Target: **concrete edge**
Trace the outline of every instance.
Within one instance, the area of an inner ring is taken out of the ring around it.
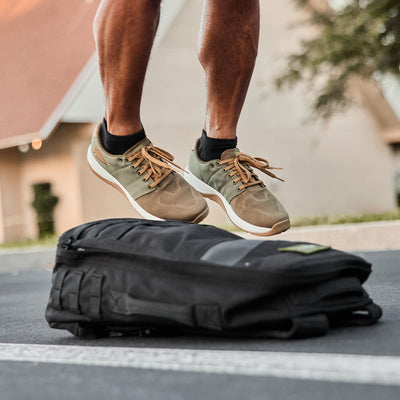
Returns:
[[[338,225],[322,225],[292,228],[285,232],[271,237],[264,237],[265,240],[279,240],[298,241],[313,242],[331,246],[338,249],[348,251],[366,251],[389,250],[395,250],[400,249],[400,221],[380,221],[376,222],[358,223]],[[261,239],[251,234],[238,232],[238,235],[247,239]]]

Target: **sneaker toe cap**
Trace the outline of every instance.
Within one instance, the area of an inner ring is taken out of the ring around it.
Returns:
[[[233,198],[230,204],[235,214],[245,221],[253,225],[261,227],[271,228],[276,224],[285,220],[289,220],[289,216],[287,212],[280,202],[268,191],[266,191],[259,195],[245,193],[245,195],[240,195]]]
[[[174,178],[167,182],[162,186],[136,200],[141,207],[151,214],[166,220],[178,220],[194,222],[200,222],[208,213],[208,207],[207,203],[201,195],[185,181],[179,175],[175,175]]]

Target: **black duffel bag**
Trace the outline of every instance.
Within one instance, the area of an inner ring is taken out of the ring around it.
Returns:
[[[65,329],[80,337],[98,337],[111,335],[115,333],[149,335],[205,334],[237,336],[291,338],[324,335],[331,327],[343,325],[366,325],[375,323],[382,314],[381,308],[374,304],[362,286],[371,272],[371,265],[358,256],[315,244],[274,240],[247,240],[216,227],[177,221],[151,221],[139,219],[110,219],[87,223],[67,231],[59,239],[50,297],[46,312],[46,318],[52,328]]]

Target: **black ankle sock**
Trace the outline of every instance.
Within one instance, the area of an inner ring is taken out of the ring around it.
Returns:
[[[111,154],[116,155],[122,154],[124,153],[140,141],[144,139],[146,136],[144,129],[143,129],[138,132],[124,136],[114,135],[108,132],[107,127],[107,123],[104,119],[101,125],[100,130],[100,139],[103,146],[106,151]]]
[[[213,159],[219,159],[224,151],[228,149],[236,148],[237,142],[237,138],[231,139],[217,139],[208,137],[205,131],[203,129],[202,134],[197,151],[199,156],[202,161],[209,161]]]

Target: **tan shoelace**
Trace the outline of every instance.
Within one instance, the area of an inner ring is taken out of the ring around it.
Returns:
[[[151,178],[154,180],[148,187],[153,188],[166,178],[171,172],[180,170],[185,171],[185,170],[173,162],[174,158],[171,154],[164,150],[150,144],[150,145],[144,147],[138,152],[128,157],[127,160],[133,163],[132,168],[142,167],[139,172],[140,175],[146,174],[143,179],[147,182]]]
[[[266,159],[258,157],[252,157],[244,153],[239,152],[232,158],[227,159],[217,162],[221,165],[226,165],[223,171],[232,171],[228,174],[229,178],[235,175],[238,177],[234,181],[235,185],[238,181],[242,181],[242,185],[237,188],[241,190],[247,187],[260,184],[263,184],[263,182],[259,180],[255,173],[253,172],[252,167],[257,169],[271,177],[279,180],[283,182],[285,181],[268,170],[275,169],[281,169],[283,168],[272,167]]]

